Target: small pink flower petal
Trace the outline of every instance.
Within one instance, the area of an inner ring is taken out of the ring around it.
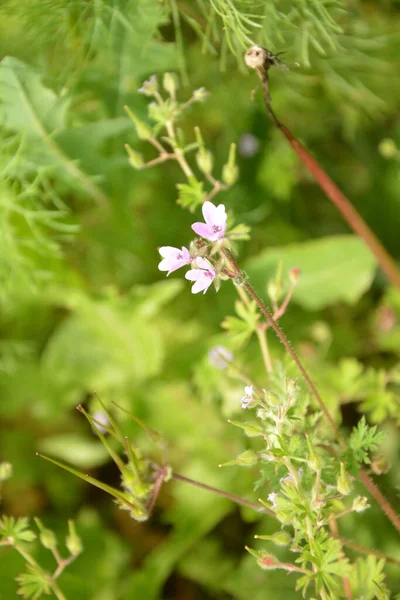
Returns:
[[[217,208],[214,204],[209,201],[205,201],[202,207],[202,211],[205,222],[209,225],[211,225],[215,223],[217,219],[218,215],[217,214]]]
[[[192,225],[192,229],[194,230],[196,234],[202,237],[211,241],[215,241],[216,239],[215,234],[210,226],[204,223],[198,222],[197,222]]]
[[[159,253],[164,259],[158,264],[158,269],[162,271],[168,271],[167,276],[174,271],[186,265],[190,264],[193,260],[187,248],[184,247],[180,250],[177,248],[167,246],[159,248]]]
[[[206,270],[212,273],[213,276],[215,276],[215,271],[210,263],[207,259],[201,257],[197,257],[195,262],[197,266],[201,269]]]
[[[203,205],[202,211],[206,223],[204,224],[198,222],[192,225],[192,229],[199,235],[210,241],[216,241],[224,238],[225,234],[227,217],[224,204],[217,206],[207,200]]]
[[[196,264],[199,268],[190,270],[185,274],[185,278],[196,283],[193,284],[191,292],[195,294],[201,291],[205,293],[215,278],[216,274],[215,270],[212,267],[208,260],[198,257],[196,260]]]

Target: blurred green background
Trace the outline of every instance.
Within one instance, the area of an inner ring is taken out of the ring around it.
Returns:
[[[234,314],[235,291],[228,281],[219,292],[194,297],[180,273],[167,279],[157,270],[159,246],[189,244],[191,223],[200,218],[178,207],[176,184],[185,180],[174,163],[136,172],[130,165],[123,144],[128,143],[150,160],[154,149],[139,139],[122,106],[127,105],[146,121],[148,100],[136,91],[151,74],[172,71],[181,77],[180,100],[188,99],[194,89],[204,86],[210,94],[205,103],[194,104],[180,124],[187,140],[194,140],[194,126],[200,127],[219,174],[232,142],[238,143],[239,182],[218,197],[241,223],[251,226],[251,241],[240,245],[240,261],[263,296],[280,257],[285,267],[300,266],[303,276],[282,326],[308,366],[328,404],[349,431],[363,413],[387,433],[382,451],[393,467],[378,483],[395,505],[400,478],[398,465],[400,298],[376,268],[376,262],[309,177],[289,147],[267,119],[260,93],[250,100],[257,78],[246,70],[241,56],[250,40],[287,52],[284,61],[301,63],[287,72],[272,72],[272,93],[276,113],[311,151],[348,196],[391,254],[400,260],[400,149],[400,4],[396,1],[263,0],[259,3],[197,0],[3,0],[0,5],[0,108],[1,145],[0,216],[0,459],[13,463],[14,475],[2,488],[2,512],[17,516],[40,515],[46,524],[62,534],[69,518],[75,518],[85,551],[64,574],[60,584],[68,599],[225,600],[295,598],[292,579],[279,573],[264,574],[242,548],[254,544],[254,533],[276,531],[276,523],[203,491],[176,482],[165,484],[152,517],[146,524],[134,523],[103,493],[34,456],[38,450],[65,461],[111,485],[118,485],[118,471],[75,407],[80,402],[95,411],[94,389],[105,403],[118,402],[165,435],[169,443],[168,462],[181,473],[254,500],[268,491],[252,491],[257,472],[216,468],[247,447],[248,441],[225,421],[239,415],[242,384],[209,364],[208,351],[218,343],[230,347],[241,366],[265,387],[267,383],[255,338],[239,348],[220,326],[225,316]],[[343,534],[365,545],[399,557],[398,541],[390,525],[374,506],[364,514],[343,519]],[[5,548],[0,553],[0,599],[14,599],[24,560]],[[159,458],[138,426],[123,413],[116,414],[125,433]],[[274,360],[284,358],[278,343],[269,336]],[[394,567],[387,569],[392,590],[400,591]],[[233,8],[257,17],[237,22]],[[36,547],[43,566],[52,564],[47,554]]]

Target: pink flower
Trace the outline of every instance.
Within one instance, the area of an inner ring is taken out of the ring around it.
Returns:
[[[205,293],[215,278],[216,272],[212,267],[208,260],[199,257],[195,260],[195,264],[200,268],[190,270],[185,274],[185,278],[191,281],[195,282],[191,290],[193,294],[201,292]]]
[[[205,223],[197,222],[192,225],[192,229],[200,236],[210,241],[216,241],[224,238],[226,226],[227,217],[224,204],[217,206],[207,200],[203,205],[202,211],[204,217]]]
[[[163,260],[158,264],[158,269],[162,271],[168,271],[167,276],[174,271],[182,267],[191,263],[193,259],[190,254],[188,249],[183,246],[181,250],[180,249],[168,246],[158,248],[159,252]]]

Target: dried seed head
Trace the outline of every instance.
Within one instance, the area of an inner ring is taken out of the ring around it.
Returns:
[[[253,69],[260,69],[264,66],[267,61],[269,52],[261,46],[257,45],[252,45],[247,51],[245,55],[245,61],[247,66]]]

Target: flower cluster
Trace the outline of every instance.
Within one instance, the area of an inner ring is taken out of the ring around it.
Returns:
[[[190,250],[184,246],[181,249],[169,246],[164,246],[159,248],[159,253],[163,259],[158,266],[159,270],[163,271],[167,271],[167,276],[171,273],[184,266],[191,265],[191,269],[185,274],[185,278],[190,281],[194,282],[191,292],[195,294],[201,292],[205,293],[212,283],[215,281],[219,274],[217,269],[211,264],[210,260],[199,254],[196,248],[196,244],[192,244]],[[197,222],[192,225],[194,232],[209,242],[221,242],[225,237],[227,220],[227,216],[224,204],[216,206],[210,201],[204,202],[202,210],[205,222]]]

